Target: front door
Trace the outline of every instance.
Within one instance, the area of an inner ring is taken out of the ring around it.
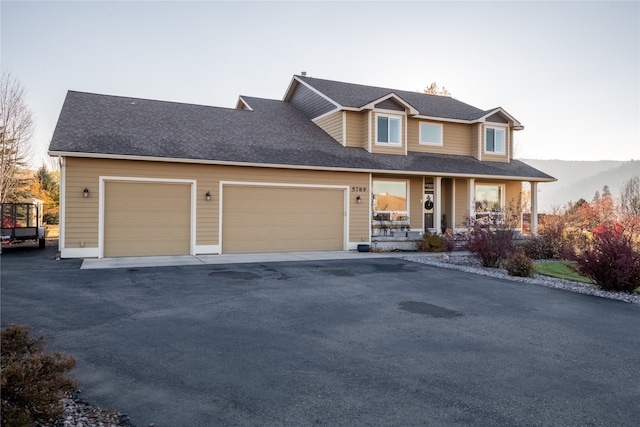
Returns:
[[[424,203],[424,222],[425,232],[429,230],[434,228],[434,191],[425,191],[424,198],[423,197]]]

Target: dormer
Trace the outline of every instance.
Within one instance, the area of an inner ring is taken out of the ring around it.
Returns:
[[[477,153],[474,157],[480,160],[503,162],[509,162],[513,157],[513,151],[514,131],[525,129],[517,120],[500,107],[488,111],[477,120],[478,125],[477,130]]]
[[[368,128],[365,148],[372,153],[396,154],[407,155],[407,135],[408,121],[410,116],[418,114],[416,109],[394,93],[390,93],[363,106],[361,110],[366,113]]]

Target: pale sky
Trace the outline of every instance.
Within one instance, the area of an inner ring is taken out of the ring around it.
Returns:
[[[72,2],[1,1],[1,66],[24,86],[37,127],[34,140],[39,151],[34,166],[42,164],[67,90],[73,90],[234,108],[239,94],[281,100],[293,75],[305,71],[313,77],[406,90],[421,90],[435,80],[456,98],[483,110],[501,106],[526,127],[516,134],[516,153],[519,158],[577,160],[640,160],[640,2],[482,2],[304,2],[225,2],[211,1],[177,2],[144,1]]]

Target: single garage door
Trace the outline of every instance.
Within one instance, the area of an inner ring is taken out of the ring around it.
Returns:
[[[189,184],[130,182],[105,182],[104,247],[104,257],[175,255],[190,254],[190,209],[191,189]]]
[[[223,190],[222,245],[222,253],[279,252],[344,250],[345,211],[344,206],[344,190],[340,189],[286,187],[225,185]]]

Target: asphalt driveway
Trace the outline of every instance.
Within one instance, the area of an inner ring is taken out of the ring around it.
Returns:
[[[72,354],[77,360],[76,378],[82,383],[82,397],[97,406],[108,407],[127,414],[136,426],[256,426],[466,425],[497,426],[636,426],[640,417],[640,306],[413,263],[394,258],[90,270],[80,270],[80,260],[55,260],[54,250],[6,250],[1,257],[1,318],[3,327],[10,323],[26,323],[48,338],[49,348]]]

